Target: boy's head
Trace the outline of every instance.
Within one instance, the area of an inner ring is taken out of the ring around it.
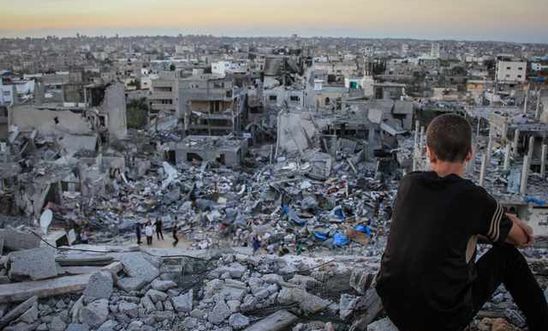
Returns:
[[[431,162],[440,161],[454,163],[462,163],[470,160],[472,149],[471,142],[472,130],[470,124],[464,117],[453,114],[445,114],[437,117],[431,122],[426,131],[426,141]]]

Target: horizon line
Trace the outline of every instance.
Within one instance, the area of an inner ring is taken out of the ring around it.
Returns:
[[[170,37],[174,38],[181,37],[189,37],[204,36],[218,38],[239,38],[248,39],[271,38],[291,38],[295,35],[303,39],[343,39],[374,40],[400,40],[442,42],[446,41],[459,42],[478,42],[497,43],[518,44],[541,45],[548,45],[548,42],[534,41],[526,41],[487,39],[480,39],[461,37],[447,37],[443,38],[431,37],[424,37],[384,36],[386,37],[374,36],[328,35],[327,34],[319,35],[309,34],[305,35],[301,35],[297,33],[274,35],[267,34],[263,35],[247,35],[229,34],[225,35],[205,32],[199,33],[156,33],[150,32],[133,34],[133,33],[116,32],[102,33],[82,33],[77,30],[69,30],[66,35],[59,33],[46,34],[41,36],[29,34],[25,35],[11,36],[3,35],[4,31],[0,30],[0,40],[33,39],[45,39],[49,37],[53,37],[61,39],[72,39],[77,38],[78,33],[80,37],[97,38],[103,37],[110,38],[128,38],[151,37]]]

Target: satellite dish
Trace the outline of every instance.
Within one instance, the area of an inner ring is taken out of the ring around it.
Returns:
[[[53,215],[53,214],[52,210],[48,209],[47,209],[41,214],[40,221],[40,225],[41,229],[45,236],[46,234],[47,236],[47,231],[52,221]]]

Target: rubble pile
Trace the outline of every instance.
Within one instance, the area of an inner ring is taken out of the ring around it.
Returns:
[[[154,165],[147,175],[135,180],[121,181],[112,192],[106,192],[95,199],[93,207],[94,212],[87,215],[73,215],[72,219],[85,219],[95,243],[121,243],[133,240],[135,224],[161,219],[164,227],[169,229],[176,225],[190,242],[192,247],[204,249],[214,246],[245,246],[249,244],[253,235],[261,237],[265,248],[271,244],[271,252],[282,246],[295,250],[297,246],[303,250],[318,246],[332,247],[349,245],[352,239],[360,245],[369,244],[372,255],[378,255],[382,247],[376,244],[378,236],[386,232],[387,221],[390,217],[390,205],[395,194],[396,182],[386,182],[375,178],[375,172],[367,168],[370,164],[362,163],[355,165],[360,170],[356,175],[345,160],[335,161],[329,177],[325,180],[310,179],[310,163],[298,163],[294,161],[282,161],[272,165],[264,164],[256,173],[238,172],[227,168],[204,164],[200,166],[181,165],[176,168],[166,163]]]
[[[303,256],[250,255],[234,251],[187,251],[182,256],[180,250],[155,248],[143,251],[125,247],[89,246],[79,245],[68,251],[57,251],[45,247],[13,252],[3,258],[11,283],[0,285],[0,325],[5,330],[244,330],[288,330],[301,331],[324,330],[365,330],[388,331],[397,330],[387,318],[383,318],[382,305],[373,287],[381,258],[351,255]],[[501,323],[503,317],[513,325],[504,330],[518,330],[524,327],[524,319],[512,303],[509,295],[502,287],[480,313],[469,330],[489,330],[492,325]],[[34,282],[22,280],[23,273],[12,279],[14,265],[12,261],[22,254],[36,256],[32,250],[40,250],[42,255],[54,260],[51,264],[58,273],[51,278],[49,266],[34,260],[27,261],[27,279],[41,279],[42,288]],[[545,268],[540,264],[533,268],[543,283],[547,283]]]

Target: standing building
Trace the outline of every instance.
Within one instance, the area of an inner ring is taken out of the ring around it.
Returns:
[[[527,61],[522,61],[506,58],[501,57],[497,59],[496,68],[496,80],[506,82],[516,82],[523,83],[526,79],[527,65]]]
[[[441,48],[439,43],[432,43],[431,48],[431,52],[430,56],[435,59],[439,59],[441,54],[440,53],[440,48]]]
[[[185,130],[188,134],[197,135],[224,135],[240,131],[247,118],[247,104],[245,91],[241,88],[235,85],[232,79],[222,77],[212,74],[199,74],[180,80],[180,106],[184,116],[184,124]]]
[[[172,71],[164,71],[159,74],[158,79],[153,79],[151,85],[152,93],[150,99],[151,100],[150,109],[151,117],[157,116],[158,113],[162,112],[181,117],[179,98],[179,79],[180,72]]]

